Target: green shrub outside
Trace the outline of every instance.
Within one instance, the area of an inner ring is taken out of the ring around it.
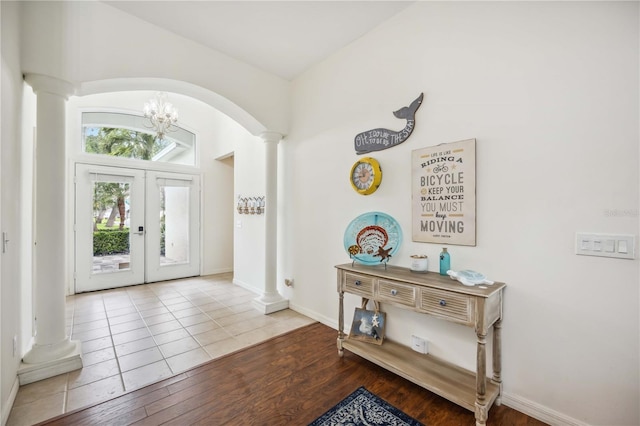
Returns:
[[[127,228],[121,229],[116,228],[114,229],[104,229],[93,233],[93,255],[97,256],[115,254],[124,254],[129,253],[129,229]]]

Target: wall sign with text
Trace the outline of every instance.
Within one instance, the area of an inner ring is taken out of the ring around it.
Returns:
[[[476,206],[475,139],[469,139],[425,148],[412,151],[412,240],[418,242],[474,246],[476,245]]]
[[[396,131],[382,128],[378,128],[362,132],[355,136],[354,143],[354,147],[358,155],[390,148],[398,145],[407,140],[413,131],[415,126],[415,115],[417,110],[423,102],[423,92],[410,104],[392,113],[397,118],[406,120],[406,125],[402,130]]]

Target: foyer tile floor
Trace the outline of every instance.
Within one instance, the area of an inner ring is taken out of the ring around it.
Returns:
[[[251,302],[257,295],[232,283],[232,274],[220,274],[68,296],[66,304],[67,332],[73,339],[82,341],[83,369],[20,387],[6,426],[31,425],[55,416],[108,399],[179,373],[203,363],[314,322],[309,318],[288,309],[265,316],[252,307]]]

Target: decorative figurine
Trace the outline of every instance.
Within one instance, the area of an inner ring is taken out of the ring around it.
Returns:
[[[491,285],[495,282],[489,280],[482,274],[478,272],[470,270],[455,271],[449,270],[447,274],[453,279],[457,280],[462,284],[466,286],[472,286],[484,284]]]
[[[391,247],[387,249],[382,248],[384,247],[379,247],[377,253],[372,256],[377,256],[381,257],[380,262],[386,261],[384,260],[388,261],[392,256],[390,253],[393,248]]]

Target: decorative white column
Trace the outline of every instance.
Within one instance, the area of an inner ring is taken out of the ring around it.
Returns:
[[[34,205],[35,229],[34,263],[35,267],[33,291],[35,302],[34,310],[36,329],[34,345],[24,357],[18,372],[19,380],[21,385],[52,377],[56,375],[82,368],[80,342],[72,341],[66,336],[65,323],[65,252],[65,233],[63,217],[66,208],[65,197],[65,105],[67,97],[73,93],[73,87],[70,83],[43,75],[29,74],[24,78],[37,95],[37,108],[35,161],[35,201]]]
[[[288,308],[289,302],[278,293],[277,288],[277,180],[277,150],[278,144],[282,137],[281,133],[271,132],[263,132],[260,136],[264,141],[266,145],[265,156],[266,165],[265,169],[266,179],[266,183],[265,198],[266,202],[265,213],[265,278],[264,293],[253,301],[253,306],[262,313],[268,314]]]

